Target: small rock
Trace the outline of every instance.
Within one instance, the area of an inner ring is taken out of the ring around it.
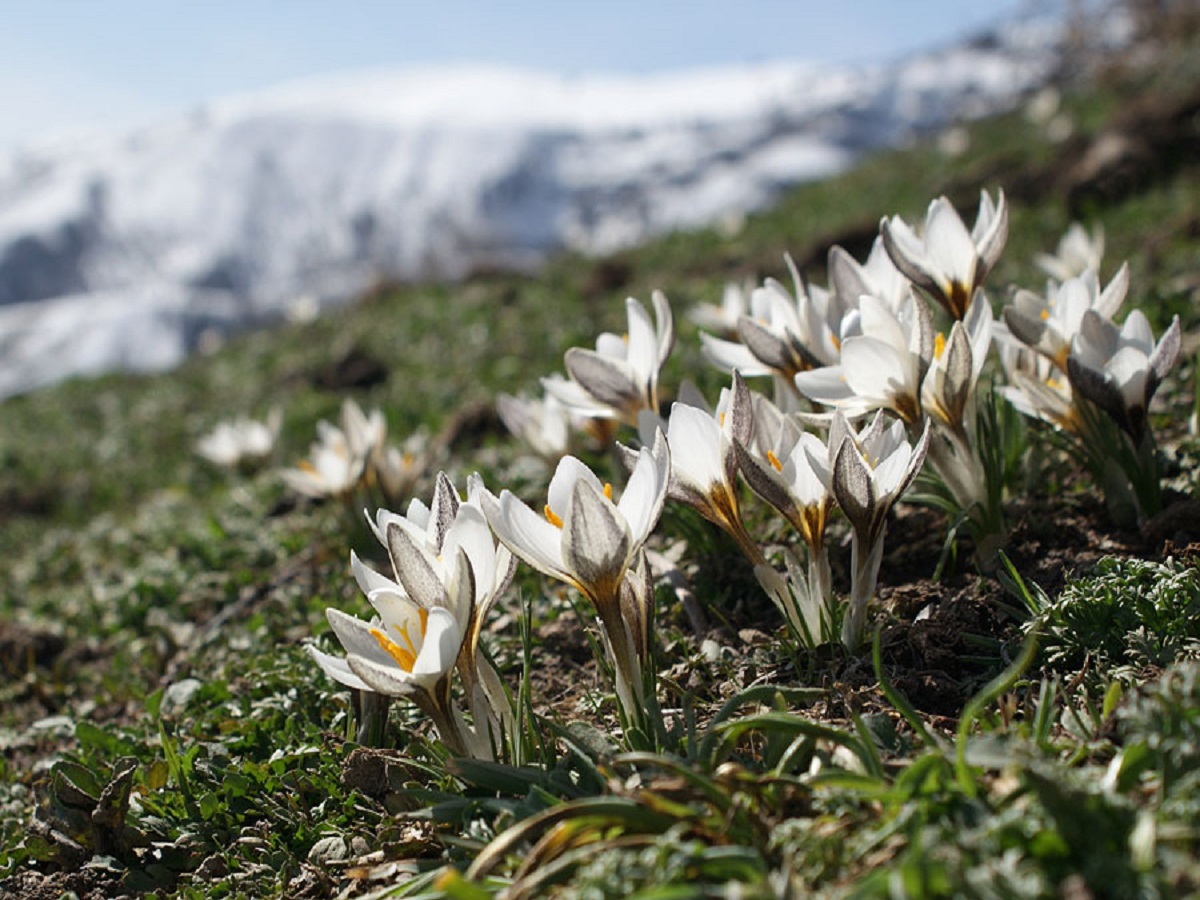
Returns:
[[[330,836],[317,841],[310,850],[307,858],[309,862],[319,866],[327,866],[332,863],[345,861],[349,856],[349,849],[345,840],[340,836]]]

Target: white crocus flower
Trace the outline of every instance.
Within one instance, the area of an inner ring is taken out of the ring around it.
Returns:
[[[800,564],[789,554],[787,580],[764,562],[755,567],[755,573],[767,594],[775,601],[794,630],[810,644],[818,643],[827,630],[822,625],[829,617],[829,606],[832,599],[832,580],[825,538],[825,531],[833,501],[828,473],[823,478],[814,467],[811,456],[828,457],[828,449],[816,436],[802,431],[794,419],[783,416],[778,422],[777,437],[772,441],[759,440],[761,454],[740,441],[736,446],[739,465],[745,479],[755,493],[778,511],[801,536],[808,548],[808,571],[801,576]]]
[[[838,340],[829,320],[842,318],[830,312],[831,295],[826,291],[805,285],[791,259],[786,260],[792,276],[795,297],[776,279],[770,279],[751,293],[749,313],[741,317],[736,328],[741,344],[702,334],[702,352],[711,363],[727,371],[738,370],[745,378],[773,373],[788,381],[797,372],[836,361]]]
[[[1064,370],[1059,370],[1048,357],[1033,350],[1013,336],[1003,321],[994,322],[993,337],[1007,384],[996,389],[1023,415],[1044,421],[1053,426],[1071,433],[1078,433],[1082,424],[1075,406],[1072,391]]]
[[[1102,225],[1097,224],[1090,233],[1078,222],[1073,222],[1060,239],[1055,254],[1037,254],[1034,259],[1035,263],[1052,278],[1061,283],[1077,277],[1089,270],[1099,273],[1105,249],[1105,235]]]
[[[352,400],[348,399],[343,402],[339,427],[322,420],[317,423],[317,440],[311,445],[309,458],[300,462],[296,468],[284,471],[282,475],[286,483],[299,493],[316,498],[331,497],[348,498],[373,468],[377,455],[381,452],[387,431],[386,423],[380,410],[374,410],[368,415]]]
[[[702,406],[703,398],[693,398],[690,403],[679,401],[673,404],[666,434],[671,453],[671,476],[668,496],[692,507],[731,536],[754,566],[764,562],[761,551],[745,530],[738,497],[736,444],[750,442],[753,428],[751,393],[741,377],[735,370],[731,389],[723,389],[715,412],[710,412]]]
[[[232,468],[242,465],[252,466],[260,464],[270,456],[279,433],[282,421],[282,411],[278,407],[271,409],[264,422],[241,416],[229,422],[219,423],[212,431],[199,439],[195,447],[198,454],[216,465]]]
[[[381,508],[369,524],[390,556],[397,580],[411,597],[427,606],[450,605],[461,623],[465,634],[462,659],[459,666],[468,695],[473,696],[483,668],[477,646],[483,623],[495,599],[508,587],[516,563],[507,547],[497,544],[479,503],[485,491],[481,479],[474,475],[468,482],[468,499],[463,501],[444,471],[437,476],[430,506],[414,498],[404,516]],[[456,554],[462,549],[469,567],[471,591],[457,589]],[[355,575],[364,591],[369,591],[372,584],[361,575],[366,566],[356,565]]]
[[[994,322],[990,305],[981,289],[976,294],[962,320],[954,323],[948,339],[939,333],[935,338],[933,355],[921,387],[921,409],[959,437],[969,442],[971,416],[969,407],[991,343]]]
[[[340,418],[341,426],[351,453],[356,456],[361,456],[368,464],[373,463],[375,456],[382,451],[387,437],[387,424],[382,412],[378,409],[374,409],[368,414],[352,399],[347,398],[343,403]]]
[[[621,612],[626,576],[640,564],[643,545],[660,517],[670,481],[671,458],[665,436],[659,431],[651,448],[642,447],[620,499],[614,500],[611,485],[603,484],[586,465],[572,455],[562,458],[552,478],[543,514],[536,513],[508,490],[502,491],[498,498],[484,490],[479,498],[488,521],[500,541],[522,560],[543,573],[576,587],[596,608],[616,671],[618,695],[628,713],[636,714],[643,696],[642,673],[650,652],[638,625]]]
[[[740,318],[747,313],[749,305],[748,299],[753,290],[753,285],[728,282],[724,286],[721,304],[707,303],[696,304],[688,313],[688,317],[697,325],[714,332],[723,337],[731,337],[736,335]]]
[[[343,660],[309,645],[307,650],[319,666],[334,680],[354,689],[410,698],[432,719],[442,739],[453,752],[461,754],[468,750],[460,722],[450,695],[450,676],[459,655],[463,638],[461,624],[451,610],[442,607],[426,608],[415,602],[395,586],[381,585],[367,595],[378,615],[369,623],[331,608],[326,611],[327,619],[347,654]]]
[[[1010,333],[1031,348],[1043,354],[1064,372],[1073,339],[1079,333],[1085,313],[1091,309],[1106,319],[1111,320],[1125,299],[1129,284],[1128,266],[1123,264],[1108,285],[1101,290],[1095,269],[1063,280],[1059,285],[1050,284],[1044,297],[1025,290],[1018,290],[1011,304],[1004,309],[1003,317]]]
[[[567,408],[557,397],[547,391],[544,398],[539,400],[499,393],[496,401],[497,413],[507,429],[540,457],[550,461],[556,461],[566,454],[570,448],[571,418]]]
[[[390,555],[392,578],[376,572],[351,552],[353,576],[374,607],[382,626],[371,625],[382,637],[371,632],[377,642],[404,670],[404,663],[420,656],[411,607],[430,622],[443,623],[447,614],[454,621],[454,658],[443,662],[445,681],[429,682],[425,665],[414,662],[406,675],[390,671],[382,674],[349,657],[344,665],[313,649],[313,655],[331,676],[355,688],[360,686],[343,678],[347,668],[371,689],[384,693],[409,693],[431,716],[448,745],[477,757],[491,757],[499,742],[500,729],[511,729],[511,714],[498,676],[478,648],[482,624],[494,601],[510,582],[515,564],[509,551],[496,543],[477,501],[483,483],[472,478],[467,502],[460,499],[446,473],[439,473],[430,507],[414,499],[405,517],[382,509],[371,524]],[[450,698],[449,671],[457,666],[474,720],[474,729],[465,723]],[[347,629],[362,634],[362,622],[330,609],[329,618],[347,651],[355,652],[342,636]],[[401,679],[406,685],[418,675],[425,679],[410,691],[395,685],[389,690],[384,675]],[[444,638],[438,653],[449,648],[449,638]],[[394,637],[401,632],[407,643]]]
[[[614,417],[635,427],[641,410],[658,411],[657,387],[659,374],[671,352],[674,341],[674,325],[669,301],[660,290],[651,295],[656,317],[652,323],[646,308],[632,296],[626,300],[628,331],[624,336],[606,332],[598,337],[595,350],[573,347],[565,353],[564,362],[572,381],[566,383],[543,378],[544,388],[570,408],[589,417]]]
[[[846,648],[855,649],[861,644],[868,602],[874,595],[881,563],[887,514],[915,477],[924,461],[929,441],[929,430],[927,425],[915,447],[907,441],[903,422],[895,421],[886,427],[881,412],[862,432],[856,433],[844,424],[836,425],[841,414],[834,415],[837,434],[844,435],[835,452],[831,476],[833,494],[852,527],[852,570],[850,602],[843,622],[842,639]],[[831,430],[831,452],[836,434]]]
[[[425,471],[428,464],[428,436],[419,432],[409,436],[402,447],[386,446],[376,455],[373,468],[375,476],[385,501],[389,505],[397,504],[410,495],[414,487]]]
[[[798,391],[813,401],[842,410],[847,417],[854,418],[878,409],[889,409],[912,426],[921,419],[921,385],[933,353],[933,337],[928,306],[910,293],[896,312],[884,301],[869,295],[861,297],[858,311],[861,334],[849,338],[842,344],[840,364],[798,373],[794,378]]]
[[[744,478],[755,493],[779,512],[800,535],[815,555],[823,552],[825,527],[833,499],[826,483],[814,468],[809,456],[821,454],[824,446],[817,436],[803,431],[792,417],[781,420],[779,435],[759,455],[743,441],[736,442],[737,459]]]
[[[843,313],[843,324],[839,326],[840,336],[843,340],[851,334],[846,331],[847,318],[858,308],[860,298],[866,294],[883,301],[894,310],[898,310],[902,302],[911,290],[911,282],[891,261],[881,236],[876,238],[865,263],[860,263],[840,246],[833,246],[828,255],[828,267],[830,289],[836,296],[839,307]]]
[[[353,452],[344,432],[326,422],[317,422],[317,440],[311,445],[308,458],[299,462],[296,467],[282,472],[282,476],[286,484],[299,493],[313,498],[348,497],[359,484],[365,472],[366,458]]]
[[[1090,400],[1107,413],[1132,439],[1135,446],[1141,445],[1146,429],[1146,420],[1149,404],[1158,386],[1173,365],[1178,355],[1181,341],[1180,322],[1177,316],[1157,344],[1145,315],[1138,309],[1130,313],[1120,328],[1094,310],[1084,313],[1079,333],[1075,336],[1066,367],[1074,391]]]
[[[999,258],[1007,238],[1008,226],[1006,201],[1003,191],[999,191],[997,201],[993,202],[986,192],[981,192],[979,210],[974,227],[969,232],[958,213],[944,196],[931,201],[921,237],[900,216],[884,217],[880,226],[886,249],[895,264],[913,283],[933,297],[956,320],[963,318],[969,303]]]

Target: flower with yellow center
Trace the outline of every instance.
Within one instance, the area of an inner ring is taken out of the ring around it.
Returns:
[[[462,646],[463,632],[457,619],[449,609],[422,607],[395,587],[374,589],[368,597],[377,616],[369,623],[333,608],[327,609],[326,616],[346,655],[344,659],[325,653],[312,645],[307,646],[308,652],[327,675],[341,684],[358,690],[410,698],[433,720],[444,742],[456,753],[466,753],[467,747],[450,694],[450,676]]]
[[[615,666],[618,693],[627,711],[633,711],[642,697],[642,670],[650,649],[644,626],[650,616],[633,617],[622,612],[622,603],[629,605],[627,575],[638,567],[644,543],[659,519],[667,495],[672,460],[666,438],[659,430],[651,448],[641,448],[623,493],[615,502],[611,486],[605,486],[585,464],[570,455],[560,460],[549,486],[547,500],[539,514],[506,489],[497,497],[482,490],[480,504],[497,538],[519,558],[545,574],[576,587],[595,607]]]
[[[874,595],[881,563],[887,513],[917,475],[924,461],[929,443],[930,431],[927,423],[916,446],[908,444],[903,423],[896,421],[886,426],[881,412],[860,432],[853,431],[836,412],[829,446],[833,459],[831,475],[832,489],[840,507],[852,526],[852,563],[851,596],[843,623],[842,638],[846,648],[855,649],[861,644],[868,602]]]
[[[945,197],[939,197],[930,203],[921,237],[899,215],[881,220],[880,230],[888,253],[897,267],[917,286],[939,303],[956,320],[962,319],[972,298],[998,260],[1007,239],[1008,229],[1007,206],[1002,190],[994,203],[986,192],[981,192],[979,210],[974,227],[969,232],[958,213]]]
[[[921,384],[933,354],[933,334],[929,310],[925,302],[910,292],[895,311],[884,301],[869,295],[860,298],[858,313],[859,333],[842,342],[839,364],[796,374],[794,380],[798,390],[812,401],[841,410],[847,417],[855,418],[880,409],[889,409],[911,426],[921,420]]]
[[[543,379],[544,388],[572,411],[584,416],[615,418],[636,428],[639,411],[658,412],[658,376],[673,347],[675,334],[670,303],[660,290],[652,294],[654,321],[642,304],[632,296],[626,300],[628,331],[622,336],[607,331],[598,337],[595,350],[577,347],[569,348],[563,360],[571,380]]]
[[[376,611],[376,621],[366,623],[333,609],[326,614],[348,654],[344,662],[313,648],[309,650],[329,675],[349,686],[387,694],[409,696],[432,717],[444,741],[456,752],[491,757],[498,735],[510,726],[508,704],[500,679],[478,647],[482,624],[497,595],[507,587],[515,565],[509,550],[497,545],[477,500],[483,484],[475,477],[468,485],[468,500],[462,501],[446,473],[439,473],[431,505],[413,500],[406,516],[380,509],[370,525],[387,550],[392,565],[392,578],[374,571],[351,552],[351,565],[356,581]],[[475,727],[466,725],[450,696],[450,676],[457,667]]]
[[[1090,309],[1110,321],[1124,301],[1129,285],[1129,271],[1125,263],[1102,291],[1095,271],[1088,270],[1057,285],[1050,284],[1044,297],[1025,290],[1018,290],[1011,304],[1003,310],[1003,318],[1011,335],[1049,359],[1065,374],[1073,340],[1079,332],[1085,315]]]

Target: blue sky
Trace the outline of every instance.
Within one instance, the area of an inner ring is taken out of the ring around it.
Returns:
[[[488,2],[481,0],[287,0],[0,0],[0,33],[5,41],[0,67],[0,150],[40,137],[83,129],[127,127],[185,110],[209,98],[262,88],[299,77],[356,69],[432,62],[481,61],[565,72],[599,71],[644,72],[781,59],[800,59],[845,63],[893,57],[954,38],[1028,4],[1028,0],[791,0],[635,0]]]

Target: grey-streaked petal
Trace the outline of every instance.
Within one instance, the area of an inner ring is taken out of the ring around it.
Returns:
[[[326,611],[326,618],[339,641],[347,653],[365,657],[384,665],[395,665],[394,660],[380,645],[371,632],[376,626],[329,607]]]
[[[767,466],[760,462],[740,441],[734,441],[735,456],[740,470],[748,485],[757,495],[774,508],[790,522],[799,520],[799,509],[782,481],[773,470],[768,470]]]
[[[829,250],[827,268],[830,285],[844,306],[857,304],[860,297],[865,294],[874,294],[873,290],[864,277],[862,267],[846,250],[836,245]]]
[[[839,505],[856,532],[862,534],[862,539],[873,540],[876,515],[876,499],[870,473],[858,449],[851,439],[844,440],[835,457],[833,469],[833,491]]]
[[[1095,369],[1083,363],[1073,354],[1067,358],[1067,373],[1071,386],[1078,394],[1094,403],[1127,431],[1131,430],[1123,391],[1103,371]]]
[[[743,316],[738,325],[738,332],[742,341],[756,359],[768,367],[783,372],[790,372],[797,368],[797,363],[789,342],[782,339],[765,326],[753,319]]]
[[[430,510],[433,527],[434,544],[439,553],[443,545],[446,533],[454,521],[460,502],[459,496],[450,478],[444,471],[440,471],[436,478],[433,498]]]
[[[1044,349],[1051,353],[1048,347],[1043,348],[1043,339],[1050,329],[1048,320],[1042,319],[1040,315],[1031,314],[1011,305],[1004,308],[1002,314],[1004,322],[1013,336],[1026,345],[1035,349]]]
[[[931,436],[930,420],[926,419],[922,434],[917,443],[913,448],[906,473],[895,492],[895,499],[899,498],[908,488],[916,477],[922,467],[926,457]]]
[[[936,281],[926,269],[927,264],[919,242],[908,225],[901,220],[892,221],[885,217],[880,222],[880,233],[884,241],[884,246],[893,263],[914,285],[927,291],[938,292],[939,288]]]
[[[398,578],[405,590],[414,601],[426,609],[448,605],[449,600],[445,585],[430,564],[424,552],[407,532],[393,523],[387,533],[389,553]]]
[[[390,696],[408,696],[425,689],[424,685],[414,680],[411,675],[395,665],[382,665],[365,658],[350,654],[346,661],[353,674],[359,677],[372,691]]]
[[[309,655],[325,673],[330,678],[344,686],[359,690],[372,690],[369,686],[351,670],[345,658],[333,656],[322,651],[312,644],[305,644],[304,648]]]
[[[966,331],[961,322],[956,322],[952,328],[949,339],[943,351],[945,375],[942,386],[942,401],[946,410],[954,415],[956,419],[960,419],[971,390],[973,378],[973,357],[969,340]]]
[[[580,481],[575,485],[563,532],[563,559],[576,574],[587,591],[614,597],[630,555],[631,540],[626,524],[614,505],[590,485]]]
[[[583,348],[573,347],[568,350],[564,357],[564,364],[571,377],[589,394],[596,400],[617,410],[631,414],[635,410],[646,405],[643,392],[644,386],[637,383],[636,374],[628,363]]]

